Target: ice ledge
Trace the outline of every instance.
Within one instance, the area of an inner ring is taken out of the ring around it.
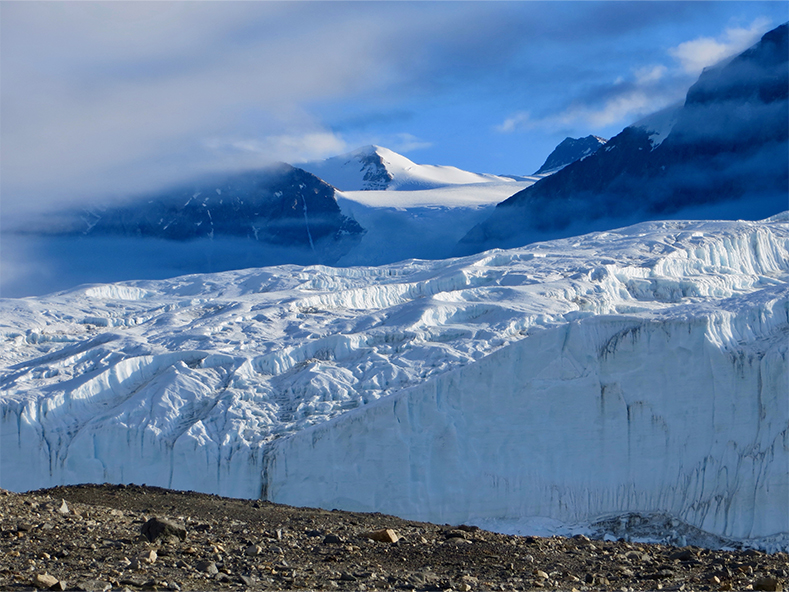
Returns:
[[[392,513],[413,519],[444,523],[504,521],[514,524],[540,516],[564,524],[591,524],[602,517],[635,514],[668,516],[724,542],[789,549],[789,487],[788,384],[789,288],[769,288],[748,307],[712,312],[697,309],[690,319],[656,315],[652,318],[592,317],[531,336],[466,367],[273,443],[266,455],[265,497],[278,503]],[[737,335],[737,339],[719,340],[721,333]]]

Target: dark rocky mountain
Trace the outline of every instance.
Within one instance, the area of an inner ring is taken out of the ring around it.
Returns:
[[[788,28],[785,24],[765,34],[757,44],[736,57],[705,70],[689,90],[668,134],[659,144],[648,124],[629,126],[593,154],[577,161],[499,204],[490,218],[473,228],[459,243],[458,255],[494,247],[509,247],[586,231],[603,229],[643,220],[681,216],[761,218],[786,209],[789,184],[789,60]]]
[[[575,138],[567,137],[555,148],[547,158],[545,162],[534,174],[537,175],[553,173],[576,161],[595,153],[599,148],[605,144],[607,140],[593,135],[582,138]]]
[[[100,236],[148,237],[180,241],[205,238],[242,237],[273,245],[299,247],[313,250],[360,236],[364,231],[355,220],[342,214],[334,196],[334,188],[310,173],[286,164],[280,164],[267,169],[242,173],[203,181],[118,205],[88,210],[73,218],[64,233]]]

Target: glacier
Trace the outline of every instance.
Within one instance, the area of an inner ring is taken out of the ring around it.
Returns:
[[[789,212],[761,221],[663,221],[448,260],[409,260],[378,267],[283,266],[154,280],[88,285],[42,297],[0,300],[0,486],[17,491],[81,482],[138,483],[309,506],[385,512],[432,522],[466,522],[523,533],[541,527],[587,530],[604,523],[625,524],[632,515],[667,517],[681,543],[684,530],[703,532],[721,542],[773,549],[789,548]]]

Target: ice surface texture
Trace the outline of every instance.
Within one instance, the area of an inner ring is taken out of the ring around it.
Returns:
[[[789,390],[787,366],[789,327],[789,215],[760,222],[649,222],[618,230],[442,261],[409,261],[376,268],[281,267],[84,287],[47,297],[0,301],[1,361],[0,487],[21,490],[77,482],[132,482],[316,506],[383,511],[440,522],[526,523],[537,518],[575,525],[633,512],[664,513],[718,536],[782,546],[789,540]]]

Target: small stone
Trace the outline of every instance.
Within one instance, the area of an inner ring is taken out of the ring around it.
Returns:
[[[311,538],[323,536],[323,532],[319,530],[315,530],[314,529],[306,531],[306,536]]]
[[[61,514],[66,515],[70,513],[70,510],[68,505],[66,501],[62,499],[62,502],[57,511]]]
[[[328,534],[324,537],[323,542],[323,544],[334,544],[343,543],[342,539],[338,536],[334,534]]]
[[[254,584],[254,580],[249,576],[242,575],[238,576],[238,582],[248,587],[252,587]]]
[[[104,592],[111,589],[112,585],[108,582],[99,580],[83,580],[77,584],[77,589],[86,592]]]
[[[544,571],[538,569],[534,571],[534,575],[539,578],[542,579],[549,579],[549,575]]]
[[[200,561],[195,566],[198,571],[205,573],[209,575],[215,575],[218,573],[218,569],[215,563],[211,561]]]
[[[141,528],[141,534],[147,538],[149,542],[154,542],[157,538],[162,537],[174,536],[183,541],[186,537],[186,530],[173,522],[162,518],[153,517],[146,522]]]
[[[49,588],[54,585],[58,582],[57,578],[47,573],[42,574],[37,574],[33,579],[33,585],[39,588]]]
[[[448,531],[444,534],[447,539],[456,538],[463,538],[463,539],[467,538],[466,531],[461,530],[457,529]]]
[[[669,557],[669,559],[672,560],[686,561],[694,559],[695,557],[694,553],[689,549],[682,549],[672,553]]]
[[[259,545],[250,545],[245,549],[244,554],[247,556],[253,556],[258,555],[262,553],[262,547]]]
[[[779,592],[783,590],[783,586],[781,582],[777,579],[772,577],[765,577],[756,580],[753,584],[753,589],[755,590],[768,591]]]
[[[357,578],[351,574],[346,572],[342,572],[340,576],[340,580],[342,581],[353,582],[357,581]]]
[[[150,550],[147,554],[143,554],[142,559],[145,563],[152,564],[154,564],[159,556],[155,550]]]
[[[398,534],[392,529],[383,529],[375,531],[369,532],[364,535],[367,538],[375,541],[387,543],[396,543],[400,538]]]
[[[53,585],[49,587],[50,592],[51,591],[58,592],[63,592],[68,589],[66,582],[59,580]]]
[[[475,532],[479,530],[480,530],[478,526],[472,525],[468,525],[462,524],[457,527],[457,530],[459,530],[467,532]]]

